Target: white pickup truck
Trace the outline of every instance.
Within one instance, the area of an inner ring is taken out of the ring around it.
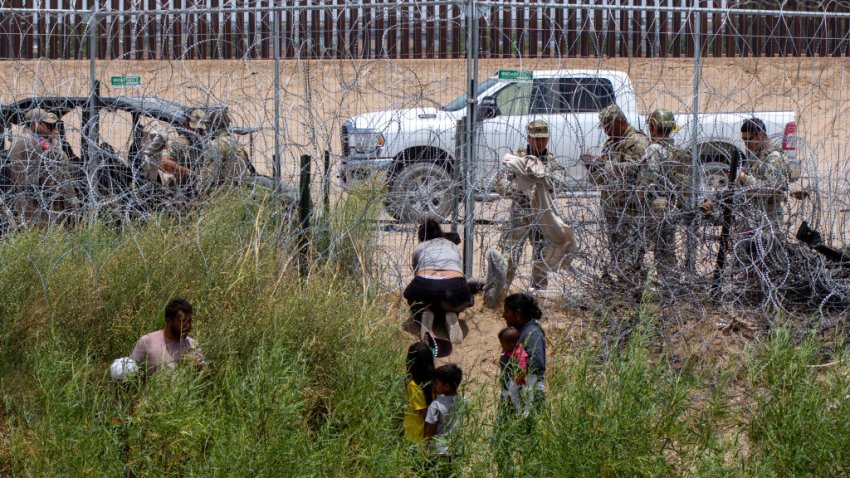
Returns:
[[[534,71],[531,79],[507,80],[495,76],[481,82],[476,89],[478,128],[474,169],[474,193],[477,199],[491,198],[500,157],[525,145],[526,124],[535,119],[545,119],[550,125],[550,146],[562,173],[561,182],[568,191],[592,189],[579,156],[599,153],[606,138],[600,127],[598,111],[612,103],[617,103],[635,127],[644,131],[645,114],[638,112],[634,88],[627,74],[617,71],[591,70],[559,70],[555,71]],[[458,196],[453,173],[460,165],[455,153],[458,121],[465,119],[468,96],[462,95],[442,108],[416,108],[369,113],[353,117],[344,122],[341,133],[342,163],[339,173],[342,184],[347,188],[360,181],[372,180],[381,173],[387,185],[386,207],[389,214],[403,222],[416,221],[426,215],[447,216]],[[708,189],[719,186],[734,150],[745,151],[740,136],[740,126],[745,118],[755,116],[764,121],[769,135],[787,151],[793,152],[796,142],[795,113],[783,111],[743,112],[699,114],[698,148],[704,187]],[[677,144],[689,149],[693,127],[693,113],[676,113],[676,119],[682,128],[673,136]]]

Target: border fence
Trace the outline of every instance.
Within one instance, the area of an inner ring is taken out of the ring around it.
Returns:
[[[276,19],[269,10],[277,4],[272,0],[0,0],[0,9],[7,9],[0,19],[0,59],[74,59],[89,58],[87,38],[90,12],[99,12],[94,25],[98,59],[160,59],[273,59],[275,31],[279,31],[281,58],[387,58],[392,59],[463,58],[465,45],[463,5],[457,2],[434,2],[363,0],[292,0]],[[847,2],[804,2],[705,0],[561,0],[545,3],[536,0],[491,2],[480,10],[477,31],[481,58],[638,57],[692,57],[696,30],[702,37],[703,57],[847,56],[850,49],[850,20],[829,14],[850,12]],[[696,29],[694,11],[705,10]]]
[[[429,209],[436,199],[449,197],[451,211],[438,214],[456,231],[463,231],[465,271],[481,277],[488,261],[487,251],[503,247],[501,234],[511,227],[511,200],[495,192],[499,158],[524,146],[527,123],[546,115],[562,145],[553,152],[570,186],[558,191],[556,208],[576,234],[579,248],[569,270],[561,270],[551,285],[567,301],[593,303],[588,294],[609,290],[614,225],[598,187],[589,183],[582,157],[600,155],[605,139],[598,117],[604,98],[630,97],[630,120],[645,129],[647,114],[658,107],[674,111],[681,130],[675,140],[691,159],[688,183],[696,192],[676,220],[674,273],[657,281],[659,294],[677,299],[704,297],[718,270],[723,273],[722,303],[742,307],[784,308],[793,300],[806,307],[830,294],[841,296],[839,308],[850,311],[850,288],[841,267],[826,263],[794,241],[794,232],[804,219],[836,246],[850,244],[850,126],[841,120],[849,115],[847,47],[850,9],[832,3],[821,9],[761,10],[763,3],[700,2],[694,3],[644,1],[574,4],[561,2],[457,1],[321,3],[142,1],[107,2],[46,0],[24,9],[20,2],[0,1],[0,56],[8,59],[0,76],[0,103],[7,107],[45,97],[72,97],[81,107],[62,113],[70,154],[84,164],[102,156],[128,163],[146,132],[160,132],[172,142],[182,134],[179,122],[142,118],[114,105],[126,98],[153,98],[178,103],[179,108],[226,107],[250,152],[250,159],[259,171],[294,186],[306,169],[302,158],[311,158],[312,171],[324,170],[323,201],[343,201],[360,191],[348,185],[364,179],[366,200],[375,210],[361,216],[377,237],[375,267],[355,266],[384,289],[396,290],[411,278],[409,255],[416,245],[415,223],[402,208]],[[744,117],[775,118],[777,146],[793,135],[801,173],[780,224],[754,216],[754,201],[732,191],[728,174],[732,158],[748,155],[739,130]],[[514,86],[492,75],[502,69],[529,74],[533,71],[577,71],[592,78],[613,73],[629,80],[629,88],[603,95],[571,81],[538,81]],[[729,267],[716,269],[723,219],[696,211],[696,200],[711,197],[724,213],[735,205],[750,234],[728,239]],[[516,286],[527,286],[534,261],[526,249],[517,260]],[[629,238],[646,245],[658,239],[633,217],[622,222],[636,231]],[[10,111],[13,125],[5,128],[6,146],[21,128],[22,111]],[[357,171],[352,165],[378,158],[387,169]],[[404,122],[406,130],[378,136],[384,126]],[[352,183],[330,186],[330,171]],[[485,95],[497,105],[483,115]],[[312,210],[316,217],[334,207]],[[723,188],[738,202],[729,204]],[[798,300],[797,291],[814,291]],[[466,101],[471,93],[483,103]]]

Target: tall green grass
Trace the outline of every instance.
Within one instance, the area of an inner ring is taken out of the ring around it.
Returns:
[[[681,441],[685,432],[684,416],[688,406],[692,377],[687,373],[673,371],[663,356],[655,359],[651,356],[645,334],[639,331],[632,336],[625,352],[597,365],[591,351],[581,354],[574,363],[564,369],[554,384],[563,392],[554,397],[550,407],[551,419],[547,420],[545,456],[542,462],[556,465],[552,470],[554,476],[664,476],[675,472],[674,463],[669,459],[674,443]]]
[[[298,281],[294,230],[272,201],[229,195],[180,223],[164,219],[117,232],[100,226],[41,235],[35,232],[5,238],[0,245],[0,309],[1,315],[0,385],[4,398],[4,439],[9,451],[1,455],[3,472],[27,476],[116,476],[126,472],[134,476],[246,476],[268,475],[329,476],[341,469],[355,476],[382,475],[412,466],[398,439],[403,402],[398,392],[403,377],[402,345],[386,313],[363,301],[359,278],[332,262],[313,271],[310,283]],[[195,335],[214,371],[208,381],[185,371],[146,383],[115,384],[109,380],[105,370],[112,358],[128,355],[137,337],[162,326],[164,304],[172,297],[184,296],[196,306]],[[350,250],[365,250],[369,235],[350,234],[356,223],[343,224],[334,216],[327,218],[327,235],[337,238],[323,253],[342,257]],[[364,205],[355,198],[340,207],[338,215],[355,216]]]
[[[847,367],[840,362],[846,359],[846,354],[840,354],[839,367],[828,367],[824,373],[816,367],[820,344],[811,335],[796,347],[787,330],[780,330],[764,341],[754,354],[749,367],[749,381],[754,388],[750,413],[751,419],[745,426],[753,447],[746,467],[754,474],[769,476],[850,476],[850,380]]]
[[[795,344],[788,329],[776,329],[755,343],[742,362],[733,361],[719,370],[694,362],[672,365],[665,351],[652,351],[652,317],[644,317],[622,353],[608,357],[590,344],[577,350],[555,351],[547,381],[546,405],[531,425],[522,419],[507,425],[503,443],[511,444],[508,454],[491,448],[491,459],[500,476],[600,477],[735,476],[773,477],[778,476],[850,476],[850,447],[850,421],[846,420],[850,401],[850,369],[841,359],[833,366],[822,369],[817,365],[821,345],[813,336]]]
[[[33,232],[2,238],[0,252],[0,476],[411,476],[422,471],[424,461],[401,441],[405,349],[411,338],[399,332],[394,311],[376,300],[378,292],[366,277],[381,266],[373,262],[371,225],[377,203],[356,194],[314,225],[308,281],[298,280],[298,238],[289,218],[273,200],[231,193],[179,222],[164,217],[118,230],[99,225],[44,235]],[[463,453],[453,462],[457,476],[844,476],[850,468],[847,365],[842,362],[827,368],[817,368],[819,345],[815,337],[798,344],[782,329],[755,343],[744,359],[719,370],[692,361],[676,365],[654,346],[653,307],[642,309],[641,325],[618,354],[603,354],[592,345],[567,349],[552,332],[545,404],[533,420],[505,420],[496,428],[492,388],[464,385],[468,415],[463,424]],[[184,296],[197,307],[194,333],[213,369],[208,379],[185,368],[141,382],[114,383],[105,370],[113,358],[128,355],[138,336],[161,327],[163,305],[174,296]]]

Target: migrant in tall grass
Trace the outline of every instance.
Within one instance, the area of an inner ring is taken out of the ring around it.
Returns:
[[[270,202],[223,196],[193,217],[114,230],[97,225],[72,231],[56,230],[43,237],[32,232],[0,242],[0,256],[8,259],[0,270],[0,281],[14,285],[0,294],[0,306],[6,313],[2,341],[17,346],[15,353],[4,349],[0,376],[9,431],[5,439],[14,444],[1,467],[14,475],[45,476],[69,475],[202,476],[274,475],[291,470],[302,476],[328,476],[343,470],[350,476],[385,476],[413,466],[400,439],[403,402],[397,389],[403,377],[403,351],[388,315],[363,298],[359,284],[332,264],[315,270],[308,284],[297,279],[289,223],[276,215]],[[164,303],[178,293],[196,304],[195,335],[214,371],[208,382],[185,369],[141,384],[116,384],[107,379],[106,368],[111,358],[126,356],[140,335],[162,327]]]

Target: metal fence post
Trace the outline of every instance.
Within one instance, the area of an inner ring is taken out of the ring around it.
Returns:
[[[300,159],[299,205],[299,273],[302,278],[306,277],[308,273],[308,259],[309,229],[311,210],[311,198],[310,194],[311,172],[311,157],[308,155],[302,155]]]
[[[693,212],[697,207],[697,192],[701,187],[699,175],[700,169],[698,144],[699,130],[698,116],[699,112],[699,94],[701,50],[700,45],[700,12],[695,10],[693,14],[694,50],[693,111],[691,134],[691,154],[690,183],[691,193],[689,206]],[[695,255],[696,243],[696,219],[691,219],[689,224],[687,238],[687,271],[692,275],[696,273],[696,259]],[[699,8],[699,0],[694,0],[695,7]]]
[[[323,208],[323,212],[325,215],[329,214],[330,208],[330,191],[331,175],[330,154],[330,150],[324,150],[324,162],[322,190]]]
[[[83,126],[86,133],[83,137],[81,148],[81,154],[85,153],[83,166],[85,170],[88,193],[88,205],[91,209],[89,216],[90,223],[94,222],[97,216],[95,211],[97,206],[97,191],[95,187],[95,174],[97,166],[94,161],[92,153],[93,147],[99,144],[99,111],[100,83],[96,78],[97,37],[95,29],[98,21],[99,3],[96,2],[90,13],[88,25],[88,35],[87,39],[89,54],[89,71],[90,89],[88,105],[88,119]]]
[[[466,118],[465,117],[455,121],[455,132],[454,157],[464,161],[467,154],[467,139],[468,139]],[[461,200],[463,191],[462,189],[455,189],[454,196],[452,200],[451,223],[451,232],[458,232],[459,214],[459,204]],[[452,170],[452,180],[454,185],[458,185],[462,184],[464,180],[462,164],[457,164]]]
[[[281,159],[280,136],[280,68],[280,44],[281,40],[280,33],[280,12],[276,7],[273,13],[273,39],[274,43],[273,47],[274,65],[274,137],[273,176],[275,183],[275,191],[279,191],[281,179]]]
[[[467,74],[468,92],[466,126],[467,136],[467,148],[465,161],[463,161],[464,175],[464,235],[463,246],[464,272],[467,276],[472,274],[474,235],[474,169],[476,150],[475,138],[476,124],[476,93],[478,70],[478,39],[477,28],[478,24],[476,0],[468,0],[467,9]]]

